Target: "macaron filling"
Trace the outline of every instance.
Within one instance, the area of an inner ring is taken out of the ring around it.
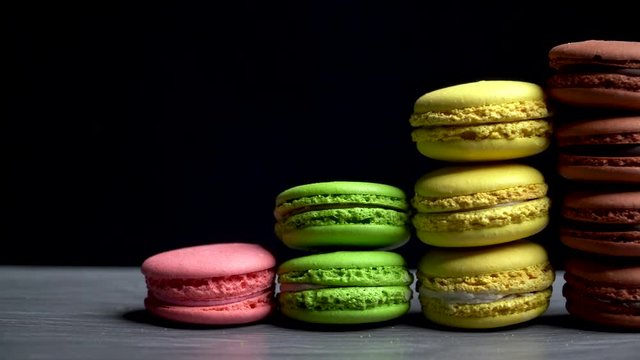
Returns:
[[[529,293],[523,296],[516,296],[500,299],[492,302],[480,303],[447,303],[434,298],[421,297],[420,299],[424,314],[428,317],[438,314],[459,318],[472,318],[481,319],[489,317],[496,318],[513,314],[517,314],[526,313],[537,309],[539,313],[543,312],[549,305],[552,290],[549,288],[540,291]],[[499,325],[510,325],[511,321]]]
[[[629,68],[621,67],[627,65],[626,61],[616,65],[594,64],[581,63],[571,64],[567,64],[562,66],[558,69],[558,73],[570,73],[595,74],[604,73],[619,74],[629,76],[640,76],[640,69],[636,68]]]
[[[478,304],[489,303],[501,300],[513,299],[517,297],[533,296],[535,292],[519,293],[515,294],[507,293],[478,292],[478,293],[458,291],[450,292],[442,292],[420,287],[419,292],[421,299],[432,299],[440,301],[446,304]]]
[[[629,224],[609,223],[598,223],[583,221],[574,221],[566,219],[563,222],[563,224],[567,230],[571,229],[575,229],[575,231],[585,232],[609,232],[613,233],[620,232],[640,232],[640,224],[634,223]]]
[[[640,144],[636,143],[632,144],[614,144],[592,145],[576,145],[563,147],[561,151],[566,154],[585,156],[608,157],[635,157],[640,156]],[[640,137],[636,141],[640,142]]]

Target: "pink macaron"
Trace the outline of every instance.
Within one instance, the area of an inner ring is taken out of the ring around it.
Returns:
[[[256,322],[265,318],[272,313],[274,306],[274,292],[276,260],[272,253],[260,245],[247,243],[221,243],[188,247],[168,251],[151,256],[142,263],[141,270],[145,277],[148,293],[144,303],[147,310],[151,313],[162,318],[183,323],[214,325],[242,324]]]

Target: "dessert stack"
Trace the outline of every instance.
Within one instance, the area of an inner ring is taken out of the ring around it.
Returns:
[[[412,220],[418,238],[429,247],[419,263],[417,289],[425,317],[434,323],[455,328],[497,328],[529,321],[542,314],[548,307],[555,274],[545,248],[531,239],[548,226],[550,201],[544,176],[539,170],[518,160],[542,154],[550,146],[552,131],[545,93],[539,85],[523,81],[485,80],[451,86],[426,93],[416,101],[410,123],[413,127],[412,136],[420,153],[431,160],[436,169],[427,172],[416,181],[412,203],[415,210]],[[469,283],[472,278],[485,279],[477,283]]]
[[[547,83],[547,91],[556,111],[557,170],[561,180],[561,219],[559,237],[566,250],[564,295],[568,312],[586,323],[619,328],[640,328],[640,309],[636,306],[640,295],[640,42],[601,40],[588,40],[557,45],[549,50],[549,65],[552,72]]]
[[[357,181],[328,181],[295,186],[281,192],[276,198],[274,211],[276,236],[288,247],[306,254],[286,261],[278,266],[277,277],[279,289],[277,296],[280,313],[289,318],[308,323],[333,324],[345,325],[350,324],[376,323],[396,319],[409,311],[413,294],[411,287],[414,279],[402,255],[391,251],[404,245],[410,237],[409,213],[410,207],[404,191],[391,185]]]

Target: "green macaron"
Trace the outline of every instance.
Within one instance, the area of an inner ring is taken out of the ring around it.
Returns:
[[[278,269],[279,292],[277,296],[280,311],[283,315],[302,322],[326,324],[359,324],[380,322],[398,318],[409,311],[412,292],[410,286],[413,282],[413,275],[408,269],[404,258],[396,253],[384,251],[339,251],[335,252],[310,255],[289,260],[281,264]]]
[[[276,220],[275,233],[288,247],[296,249],[328,251],[330,249],[389,250],[400,246],[407,242],[410,236],[409,205],[403,190],[390,185],[367,182],[343,181],[333,181],[300,185],[281,192],[276,199],[274,214]]]

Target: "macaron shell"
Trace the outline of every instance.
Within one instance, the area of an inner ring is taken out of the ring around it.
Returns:
[[[568,219],[588,222],[618,224],[640,224],[640,192],[636,191],[574,191],[564,196],[561,211],[562,216]]]
[[[277,294],[280,307],[280,311],[285,315],[297,320],[313,323],[338,324],[357,324],[386,321],[402,316],[409,311],[412,292],[410,288],[406,286],[354,287],[336,287]]]
[[[483,229],[469,230],[463,232],[451,231],[433,232],[417,230],[416,234],[419,240],[429,245],[447,248],[464,248],[502,244],[530,237],[542,231],[549,224],[549,216],[544,216],[535,218],[515,224],[510,224],[499,227],[492,227]]]
[[[483,248],[455,249],[432,248],[423,255],[418,264],[418,269],[422,274],[435,277],[460,277],[494,273],[515,269],[519,269],[548,262],[548,257],[546,249],[538,243],[526,240],[520,240],[505,244]]]
[[[291,259],[284,262],[278,267],[278,274],[316,269],[366,268],[380,266],[397,266],[406,267],[406,260],[399,254],[394,252],[384,251],[336,251],[326,253],[314,254]]]
[[[640,289],[640,265],[633,259],[622,259],[591,256],[582,256],[574,254],[565,260],[564,265],[566,272],[573,275],[590,282],[610,285],[611,287],[632,288]]]
[[[498,190],[531,184],[544,183],[543,173],[534,168],[523,164],[510,163],[506,164],[463,166],[447,166],[423,175],[415,184],[415,193],[427,197],[446,197]]]
[[[288,201],[305,197],[310,197],[318,195],[370,195],[372,194],[398,198],[405,198],[404,192],[399,188],[390,185],[370,182],[344,181],[333,181],[329,182],[323,182],[300,185],[288,189],[280,193],[276,198],[276,206]]]
[[[567,65],[581,64],[585,63],[603,65],[610,65],[629,68],[640,68],[640,43],[636,42],[594,39],[583,41],[566,43],[555,46],[549,51],[549,60],[551,68],[558,69]]]
[[[568,180],[583,182],[622,183],[631,184],[636,183],[640,183],[640,157],[608,158],[598,158],[559,154],[558,168],[558,174]]]
[[[439,142],[421,141],[416,143],[417,149],[421,154],[427,157],[438,160],[455,162],[476,161],[495,161],[516,159],[535,155],[540,153],[547,149],[550,145],[551,141],[548,137],[524,137],[526,138],[504,139],[467,140]]]
[[[560,241],[565,245],[570,248],[590,253],[610,256],[633,257],[640,257],[640,231],[619,232],[611,233],[603,233],[566,229],[561,229]]]
[[[556,127],[554,134],[560,147],[571,145],[617,144],[622,143],[635,143],[640,144],[640,116],[627,116],[621,117],[595,119],[585,119],[564,124]]]
[[[171,305],[157,301],[152,297],[147,297],[144,303],[147,310],[156,316],[169,320],[182,323],[208,325],[228,325],[252,323],[260,321],[268,317],[275,309],[273,296],[273,292],[267,292],[259,296],[236,303],[217,306],[181,306]]]
[[[548,92],[552,98],[559,102],[569,105],[579,107],[622,109],[635,111],[640,109],[640,77],[631,85],[625,82],[621,82],[619,77],[615,77],[620,87],[616,88],[578,87],[557,87],[549,88]],[[603,85],[600,86],[605,86],[606,81],[600,81]],[[588,85],[593,82],[587,82]]]
[[[154,255],[146,259],[141,266],[141,271],[145,276],[160,279],[191,279],[221,277],[254,272],[276,267],[276,260],[272,253],[260,245],[247,243],[222,243],[220,244],[208,244],[171,250]]]
[[[338,225],[313,226],[284,232],[280,235],[281,239],[286,246],[293,249],[312,251],[328,251],[340,249],[360,249],[364,250],[373,248],[381,250],[389,250],[397,248],[405,244],[410,238],[411,234],[408,225],[404,226],[365,224],[344,224]]]
[[[309,323],[326,324],[359,324],[374,323],[388,321],[401,317],[410,311],[410,303],[408,302],[403,304],[399,304],[378,308],[369,309],[365,311],[355,310],[327,310],[320,312],[312,312],[296,309],[281,309],[281,312],[288,317],[300,321]]]
[[[518,102],[523,101],[534,101],[544,99],[544,93],[541,87],[535,84],[525,82],[505,80],[493,80],[489,81],[481,81],[456,85],[436,90],[423,95],[415,102],[414,109],[414,113],[435,112],[445,112],[457,109]]]

